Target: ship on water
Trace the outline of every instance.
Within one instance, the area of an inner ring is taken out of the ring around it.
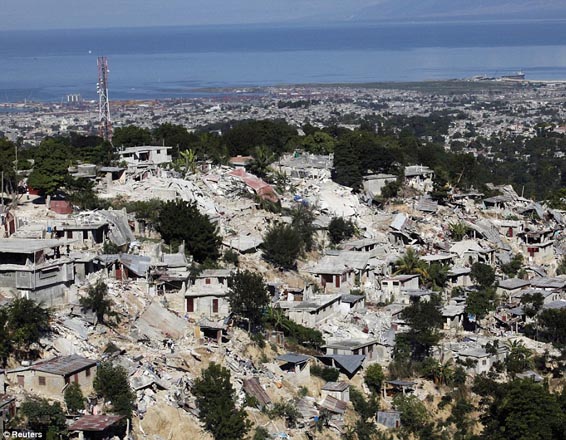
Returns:
[[[524,80],[525,78],[525,73],[521,71],[519,71],[512,74],[507,75],[503,75],[502,74],[501,79],[514,80]]]

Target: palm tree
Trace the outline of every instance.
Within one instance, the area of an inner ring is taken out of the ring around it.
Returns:
[[[426,268],[426,263],[422,260],[420,258],[416,251],[411,247],[409,247],[406,252],[404,256],[398,259],[395,263],[396,270],[394,273],[395,275],[400,274],[418,274],[423,279],[428,279],[429,275]]]
[[[508,373],[513,376],[531,367],[533,353],[519,340],[512,341],[507,341],[505,345],[509,352],[505,361]]]
[[[445,264],[435,263],[431,263],[426,270],[428,276],[426,280],[427,282],[433,290],[444,290],[447,281],[449,270],[449,266]]]
[[[461,241],[470,230],[468,226],[461,222],[457,222],[459,223],[450,223],[449,226],[451,238],[455,241]]]
[[[255,148],[252,161],[250,165],[250,171],[259,177],[265,177],[269,169],[269,165],[275,161],[275,156],[270,150],[267,146],[263,145]]]
[[[189,171],[194,174],[196,171],[196,161],[197,157],[195,152],[191,149],[189,149],[180,152],[180,156],[185,160],[185,163],[187,171]]]
[[[281,330],[288,329],[286,322],[286,318],[281,308],[277,307],[270,307],[268,310],[268,318],[273,324],[276,330]]]

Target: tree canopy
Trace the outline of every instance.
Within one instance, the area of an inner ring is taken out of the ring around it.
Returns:
[[[401,312],[401,316],[410,327],[410,329],[407,335],[412,348],[412,356],[417,360],[429,355],[432,347],[437,344],[440,338],[439,330],[442,326],[443,321],[441,309],[441,301],[438,295],[433,294],[429,301],[420,300],[407,307]]]
[[[266,307],[269,305],[270,299],[267,287],[261,274],[252,272],[247,270],[237,272],[231,277],[230,284],[230,288],[228,294],[228,300],[232,313],[248,320],[250,327],[255,326],[261,323],[263,313]]]
[[[87,295],[80,298],[79,302],[83,311],[89,310],[95,313],[98,322],[104,325],[107,321],[106,318],[117,318],[118,314],[113,309],[113,302],[108,296],[108,288],[106,284],[103,280],[99,279],[95,285],[88,286]]]
[[[230,381],[230,371],[213,362],[207,368],[203,370],[201,376],[196,379],[191,390],[196,399],[196,403],[199,410],[199,418],[205,429],[212,435],[215,440],[242,440],[252,427],[244,410],[236,408],[236,396],[235,391]]]
[[[21,414],[25,417],[27,428],[33,431],[43,434],[48,439],[54,439],[67,433],[67,428],[65,415],[61,405],[59,402],[50,403],[47,399],[33,397],[24,401],[21,406]]]
[[[484,402],[486,409],[481,418],[484,427],[481,438],[487,440],[525,440],[529,439],[544,440],[554,440],[563,439],[566,427],[564,415],[557,396],[552,394],[542,385],[527,379],[525,380],[515,380],[502,384],[491,381],[481,391],[477,388],[485,398]]]
[[[68,175],[68,167],[71,161],[69,147],[60,141],[50,138],[46,138],[41,143],[34,154],[35,162],[33,169],[28,179],[29,186],[45,195],[54,195],[57,191],[63,187]]]
[[[337,244],[354,236],[356,232],[356,228],[354,223],[350,219],[346,220],[342,217],[333,217],[330,222],[328,227],[328,231],[330,240],[333,244]]]
[[[40,338],[51,331],[50,323],[51,315],[51,311],[32,300],[24,297],[13,299],[8,305],[0,309],[0,353],[3,357],[4,363],[10,354],[14,354],[19,359],[31,356],[37,356],[37,351],[32,349],[32,345],[38,342]]]
[[[150,130],[132,125],[123,127],[119,127],[114,130],[113,137],[113,142],[115,146],[126,148],[130,147],[150,145],[152,142],[152,138]]]
[[[196,262],[202,263],[206,260],[216,261],[220,256],[220,252],[221,238],[218,234],[217,228],[210,220],[208,216],[200,213],[196,204],[178,200],[164,203],[161,208],[158,217],[156,228],[166,243],[171,244],[180,244],[185,241],[186,249],[193,257]]]
[[[104,362],[98,365],[96,375],[93,383],[94,389],[98,396],[104,398],[107,402],[111,402],[113,412],[131,418],[134,405],[135,395],[130,387],[128,373],[121,365],[114,365],[109,362]]]
[[[302,251],[301,237],[297,230],[291,225],[279,223],[272,226],[266,233],[263,239],[264,258],[276,265],[285,269],[292,269],[295,267],[297,258],[301,255]]]

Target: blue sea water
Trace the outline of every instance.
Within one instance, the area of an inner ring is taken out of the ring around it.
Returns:
[[[240,87],[258,85],[393,81],[411,81],[462,78],[478,75],[498,76],[522,70],[529,79],[566,80],[566,22],[478,23],[460,23],[351,24],[320,26],[270,26],[183,27],[39,31],[0,31],[0,101],[57,101],[67,94],[80,93],[84,98],[95,99],[97,75],[96,57],[103,54],[109,58],[110,99],[144,99],[194,96],[199,87]]]

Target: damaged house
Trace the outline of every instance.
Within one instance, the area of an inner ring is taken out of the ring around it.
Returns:
[[[231,271],[227,269],[206,269],[192,279],[184,294],[185,300],[185,311],[190,316],[219,317],[223,317],[228,315],[230,311],[227,295],[229,290],[228,281],[231,275]]]
[[[20,294],[30,299],[43,302],[48,305],[60,304],[65,301],[65,289],[74,283],[75,272],[73,260],[68,256],[69,248],[69,242],[65,240],[18,239],[0,240],[0,286],[17,290]],[[61,248],[68,253],[63,255]]]

